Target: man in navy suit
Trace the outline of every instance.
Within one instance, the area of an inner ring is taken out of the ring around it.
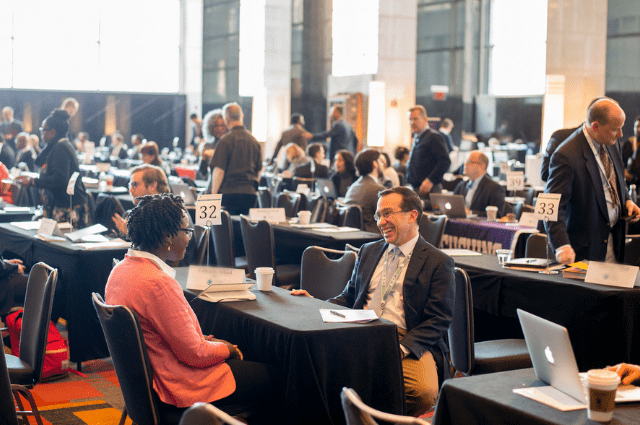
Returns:
[[[376,219],[384,240],[362,245],[350,280],[341,294],[329,301],[336,304],[357,309],[372,309],[382,318],[391,321],[398,326],[400,349],[404,377],[407,413],[418,417],[435,405],[439,387],[438,383],[449,377],[448,348],[444,338],[453,316],[455,288],[454,283],[454,262],[451,258],[425,241],[418,231],[419,218],[422,214],[421,201],[413,191],[404,187],[397,187],[379,192]],[[293,290],[292,295],[307,294],[302,290]]]
[[[469,181],[462,181],[454,188],[454,194],[459,194],[465,197],[465,205],[467,209],[467,213],[474,213],[480,216],[486,216],[486,206],[494,206],[498,208],[497,216],[500,217],[504,216],[505,204],[505,190],[501,185],[494,181],[486,173],[489,161],[486,155],[479,151],[472,151],[464,165],[464,174],[469,177]]]
[[[624,168],[618,139],[621,135],[626,115],[615,100],[604,98],[595,102],[589,107],[585,124],[560,145],[553,154],[550,161],[549,178],[546,184],[545,193],[562,194],[558,211],[558,221],[544,223],[558,262],[568,265],[576,260],[587,260],[623,263],[626,224],[623,218],[640,214],[640,210],[636,204],[629,200],[625,185]]]
[[[335,161],[335,156],[339,150],[345,149],[348,150],[355,155],[357,151],[357,139],[353,130],[349,123],[343,118],[343,108],[340,106],[333,106],[331,109],[331,121],[332,125],[329,131],[316,134],[313,135],[313,140],[325,139],[330,136],[330,140],[328,148],[329,154],[329,158],[332,163]]]

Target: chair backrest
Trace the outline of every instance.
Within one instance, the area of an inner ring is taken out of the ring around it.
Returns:
[[[266,221],[260,221],[255,224],[249,221],[246,216],[241,215],[241,228],[244,246],[247,259],[248,271],[251,278],[255,279],[255,269],[258,267],[271,267],[275,269],[275,252],[273,230],[270,224]]]
[[[261,208],[271,208],[272,206],[272,199],[271,192],[268,187],[259,187],[258,190],[258,206]]]
[[[360,248],[354,246],[348,243],[346,243],[345,246],[345,251],[352,251],[358,254],[360,250]]]
[[[245,425],[244,423],[230,416],[221,410],[210,404],[199,402],[187,409],[181,417],[179,425],[218,425],[222,424],[237,425]]]
[[[212,235],[211,234],[212,239],[218,266],[231,268],[235,267],[233,232],[232,224],[229,213],[224,210],[220,211],[221,225],[213,226]]]
[[[301,270],[301,284],[300,288],[308,291],[314,297],[319,299],[326,300],[334,297],[340,294],[345,287],[352,273],[357,256],[355,252],[351,251],[341,251],[324,248],[316,246],[307,247],[302,255]],[[340,258],[333,260],[327,257],[327,253],[341,255]]]
[[[549,259],[555,259],[555,255],[548,244],[547,235],[541,233],[537,233],[529,236],[526,243],[525,252],[525,258],[537,258],[546,259],[548,254]]]
[[[4,354],[4,345],[1,337],[0,340],[0,425],[17,425],[19,424],[16,412],[16,407],[13,396],[9,374],[7,367],[6,358]]]
[[[350,205],[345,208],[339,208],[339,214],[338,225],[343,226],[357,228],[361,230],[363,229],[363,223],[362,210],[360,206],[356,205]]]
[[[315,191],[315,187],[316,179],[314,178],[307,178],[294,176],[292,182],[291,186],[291,190],[296,191],[299,184],[306,184],[308,188],[309,188],[311,192]]]
[[[92,293],[92,300],[101,324],[121,389],[129,417],[138,425],[156,424],[160,423],[160,419],[157,404],[159,400],[153,389],[153,372],[148,359],[145,341],[136,313],[127,307],[119,305],[115,306],[107,305],[98,293]]]
[[[195,224],[194,227],[194,232],[193,239],[195,243],[195,250],[193,260],[193,264],[200,265],[211,265],[214,258],[213,252],[214,248],[210,244],[210,227]],[[208,258],[209,263],[206,262]]]
[[[455,279],[454,315],[448,331],[451,363],[454,368],[465,375],[470,375],[474,367],[475,359],[474,344],[473,299],[470,279],[464,270],[456,267],[454,271]]]
[[[429,422],[418,418],[403,416],[382,412],[368,406],[362,401],[354,390],[344,387],[341,393],[341,401],[347,425],[377,425],[376,419],[383,421],[386,423],[397,424],[427,425]]]
[[[445,229],[447,218],[445,214],[437,217],[430,217],[424,214],[423,213],[419,223],[419,232],[426,241],[437,248],[440,246]]]
[[[276,208],[284,208],[286,217],[295,217],[299,209],[300,199],[301,195],[293,192],[284,191],[276,195]]]
[[[313,199],[310,204],[311,217],[310,220],[311,223],[317,223],[324,222],[325,214],[326,213],[327,201],[326,197],[323,195]]]
[[[58,271],[41,262],[34,265],[30,272],[26,291],[19,349],[19,356],[21,360],[30,365],[33,369],[34,384],[39,382],[41,376],[46,347],[54,293],[58,277]]]

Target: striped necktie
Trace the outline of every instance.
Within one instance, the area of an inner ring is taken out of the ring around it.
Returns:
[[[609,189],[613,204],[613,207],[617,209],[620,204],[619,197],[617,187],[617,181],[615,171],[611,159],[608,154],[603,144],[600,146],[599,155],[602,163],[609,183]]]

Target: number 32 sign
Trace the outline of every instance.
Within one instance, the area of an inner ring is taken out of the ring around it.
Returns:
[[[558,220],[558,208],[561,196],[561,194],[540,193],[537,197],[536,205],[535,206],[534,217],[540,220],[554,222]]]
[[[221,202],[222,194],[208,194],[198,196],[196,204],[196,224],[205,226],[218,225],[222,224],[219,212],[221,208]]]

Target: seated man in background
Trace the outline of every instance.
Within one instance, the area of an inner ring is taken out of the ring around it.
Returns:
[[[458,184],[454,190],[454,194],[461,194],[465,199],[465,206],[467,210],[467,214],[474,213],[480,216],[486,216],[486,206],[494,206],[498,208],[497,217],[504,217],[505,205],[505,190],[500,184],[494,181],[487,174],[487,169],[489,162],[487,156],[483,153],[479,151],[472,151],[464,165],[464,175],[469,177],[469,181],[463,181]]]
[[[35,158],[38,156],[35,150],[29,143],[29,134],[25,132],[20,132],[16,138],[16,153],[15,166],[23,162],[26,166],[28,171],[35,172]]]
[[[129,192],[133,198],[134,205],[138,204],[138,197],[149,195],[159,194],[169,192],[169,187],[166,175],[160,167],[147,164],[142,164],[131,169],[131,176],[129,184]],[[125,236],[127,235],[127,226],[126,213],[124,218],[116,213],[112,219],[120,233]]]
[[[293,175],[297,177],[308,178],[329,178],[329,168],[322,163],[325,159],[325,151],[323,146],[319,143],[313,143],[308,146],[307,154],[310,160],[303,164],[295,167]]]
[[[123,135],[117,132],[113,135],[112,139],[110,155],[112,157],[117,157],[121,159],[125,159],[128,158],[128,148],[126,144],[124,144],[124,139]]]
[[[454,281],[454,262],[451,258],[425,241],[419,233],[419,219],[422,215],[421,201],[415,192],[405,187],[397,187],[379,192],[375,218],[385,240],[364,244],[359,253],[351,278],[340,295],[327,301],[350,308],[374,310],[378,316],[396,324],[399,332],[407,411],[408,415],[419,416],[435,406],[440,382],[449,377],[448,348],[444,338],[453,317],[455,288]],[[293,290],[292,295],[309,295],[305,290]]]
[[[345,196],[345,203],[349,205],[357,205],[361,207],[362,211],[363,224],[364,230],[377,233],[379,231],[374,218],[376,207],[377,194],[381,191],[385,189],[378,180],[378,173],[379,167],[378,160],[380,155],[378,151],[371,149],[367,149],[358,153],[355,160],[356,168],[360,177],[350,186]]]

